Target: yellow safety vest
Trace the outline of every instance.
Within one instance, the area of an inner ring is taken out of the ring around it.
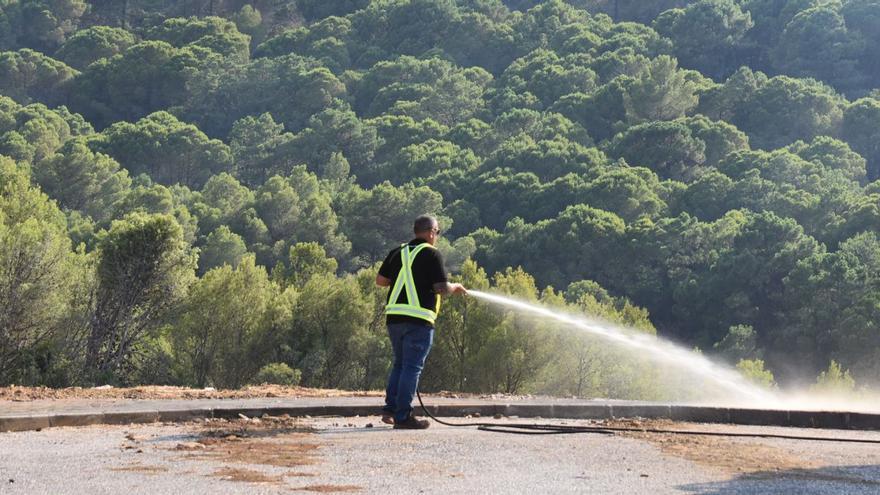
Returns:
[[[434,311],[421,306],[412,273],[412,265],[418,253],[425,248],[434,248],[429,243],[423,243],[416,246],[411,246],[407,244],[402,244],[400,252],[402,265],[393,288],[386,307],[386,315],[399,315],[412,317],[424,320],[433,325],[440,307],[440,294],[436,295],[436,306]],[[400,295],[405,291],[406,297],[406,303],[399,303]]]

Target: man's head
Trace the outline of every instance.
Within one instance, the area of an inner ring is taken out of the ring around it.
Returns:
[[[416,237],[424,240],[433,246],[435,244],[440,234],[440,229],[439,224],[435,217],[428,215],[422,215],[415,219],[413,229]]]

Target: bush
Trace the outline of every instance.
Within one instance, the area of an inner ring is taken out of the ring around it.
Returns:
[[[294,386],[299,384],[301,379],[301,371],[298,369],[294,369],[284,363],[271,363],[262,367],[254,378],[253,383],[258,384],[272,384],[288,386]]]
[[[811,388],[812,392],[834,395],[846,395],[854,393],[856,387],[857,386],[848,369],[843,369],[835,360],[831,360],[828,369],[820,373],[815,384]]]
[[[772,373],[764,368],[764,361],[759,359],[741,359],[736,366],[737,370],[750,381],[755,384],[770,388],[775,387],[774,377]]]

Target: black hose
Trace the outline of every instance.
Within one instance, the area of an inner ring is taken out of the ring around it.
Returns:
[[[445,426],[460,427],[476,427],[480,430],[502,433],[522,434],[531,435],[556,434],[588,433],[601,434],[613,434],[613,430],[597,427],[586,427],[563,425],[558,425],[511,423],[499,424],[482,422],[450,423],[439,419],[430,413],[424,404],[418,389],[416,391],[419,403],[426,415],[436,422]]]
[[[617,432],[669,434],[702,436],[725,437],[765,438],[775,439],[853,443],[880,444],[880,439],[866,439],[823,437],[804,436],[764,433],[723,432],[692,430],[677,430],[650,428],[637,428],[602,426],[582,426],[543,424],[509,423],[500,424],[481,422],[452,423],[441,420],[431,414],[423,402],[418,388],[416,392],[421,407],[426,415],[437,423],[447,426],[456,427],[476,427],[480,430],[501,433],[534,435],[551,434],[578,434],[582,433],[599,434],[613,434]]]

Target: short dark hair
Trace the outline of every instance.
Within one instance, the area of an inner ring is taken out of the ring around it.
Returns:
[[[414,233],[418,234],[426,232],[433,230],[434,226],[437,222],[436,218],[430,215],[422,215],[415,219],[413,229]]]

